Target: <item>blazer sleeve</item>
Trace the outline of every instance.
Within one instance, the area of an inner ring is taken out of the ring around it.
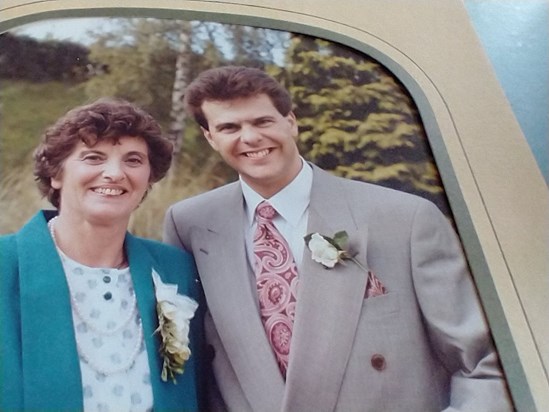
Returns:
[[[10,235],[0,237],[0,410],[23,410],[21,350],[20,304],[19,299],[18,263],[15,236]]]
[[[500,412],[513,410],[504,379],[483,312],[458,239],[450,224],[436,206],[428,202],[422,202],[418,209],[414,218],[411,243],[412,268],[415,292],[424,317],[430,338],[437,355],[451,374],[450,404],[446,411],[488,411]]]

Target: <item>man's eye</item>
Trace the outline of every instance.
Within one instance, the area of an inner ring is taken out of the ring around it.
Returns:
[[[238,127],[235,125],[224,125],[217,129],[221,132],[228,133],[232,133],[236,131],[237,131]]]
[[[273,120],[271,119],[261,119],[256,122],[257,127],[258,126],[261,127],[265,127],[270,126],[273,122]]]

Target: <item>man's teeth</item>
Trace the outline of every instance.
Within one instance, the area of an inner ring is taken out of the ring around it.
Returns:
[[[257,152],[247,152],[246,155],[248,157],[254,158],[258,158],[263,157],[269,154],[270,150],[269,149],[265,149]]]
[[[97,188],[93,190],[95,191],[95,192],[100,194],[109,195],[115,196],[120,195],[123,193],[123,190],[119,189],[107,188]]]

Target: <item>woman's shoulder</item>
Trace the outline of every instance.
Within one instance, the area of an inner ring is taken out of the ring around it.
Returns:
[[[134,236],[130,236],[134,239],[134,241],[139,243],[143,247],[147,249],[149,253],[156,257],[161,259],[192,260],[192,256],[187,252],[183,250],[172,245],[161,242],[153,239]]]
[[[14,233],[10,233],[8,234],[1,234],[0,237],[0,244],[8,246],[15,243],[15,238],[16,234]]]
[[[6,264],[10,258],[15,257],[17,253],[15,252],[17,251],[16,234],[8,234],[0,235],[0,264]]]

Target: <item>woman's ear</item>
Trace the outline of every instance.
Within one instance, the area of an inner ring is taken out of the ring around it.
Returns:
[[[61,189],[62,186],[61,173],[58,173],[56,176],[51,178],[50,186],[54,189]]]

